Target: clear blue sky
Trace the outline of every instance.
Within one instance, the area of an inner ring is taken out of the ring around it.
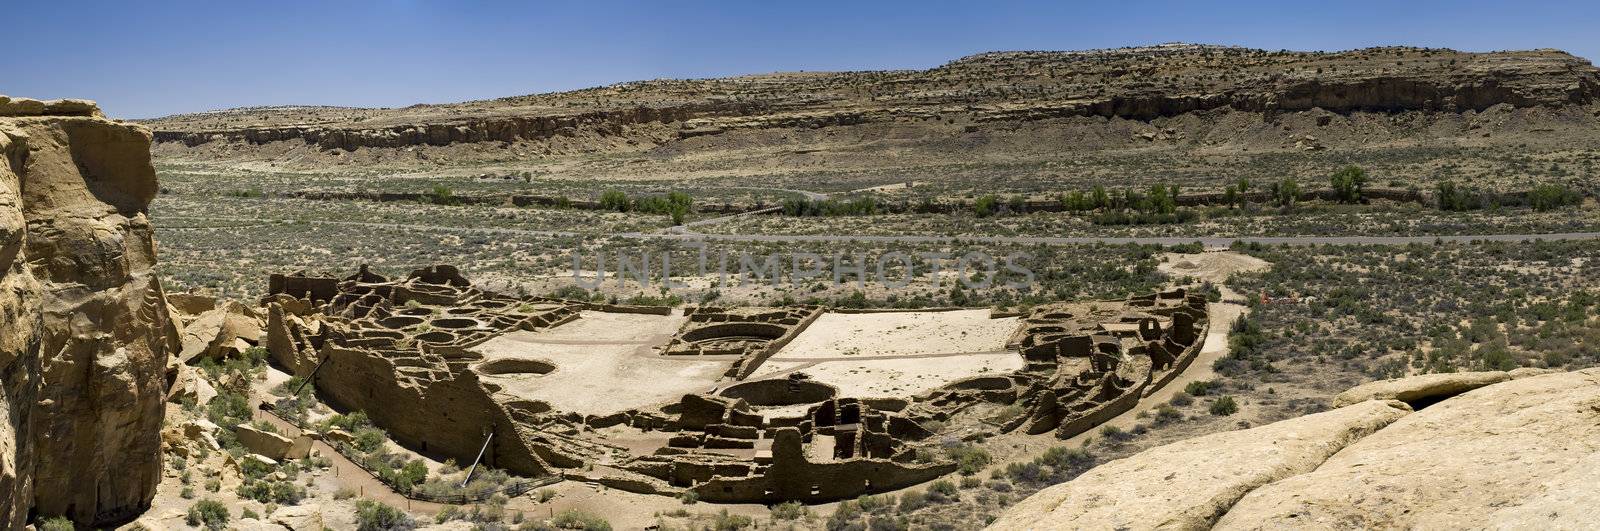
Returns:
[[[1114,47],[1177,41],[1238,45],[1270,49],[1327,50],[1403,44],[1481,51],[1557,47],[1587,58],[1600,57],[1600,2],[1366,1],[1315,2],[1245,1],[1216,5],[1195,1],[994,2],[770,2],[766,0],[613,2],[247,1],[112,1],[28,0],[3,5],[7,49],[0,56],[0,94],[43,98],[74,97],[96,99],[112,117],[136,118],[240,106],[294,104],[388,106],[459,101],[587,87],[637,79],[703,77],[774,71],[927,68],[970,53],[999,50],[1057,50]]]

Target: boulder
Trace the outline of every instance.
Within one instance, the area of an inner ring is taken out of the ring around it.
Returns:
[[[320,507],[307,504],[308,505],[293,505],[280,507],[269,516],[270,521],[287,529],[298,530],[323,529],[327,527]]]
[[[217,308],[217,298],[201,295],[175,293],[168,296],[168,301],[173,307],[186,316],[197,316]]]
[[[1356,386],[1337,395],[1333,402],[1334,407],[1341,407],[1369,400],[1398,400],[1416,406],[1426,405],[1474,389],[1510,379],[1510,375],[1505,372],[1496,371],[1490,372],[1438,373],[1372,382]]]
[[[176,403],[191,399],[197,406],[205,406],[218,395],[214,386],[205,378],[200,376],[196,368],[186,365],[180,365],[177,370],[178,374],[173,383],[168,393],[168,401]]]
[[[1206,528],[1240,498],[1259,486],[1312,470],[1343,447],[1406,416],[1411,411],[1404,403],[1372,401],[1249,429],[1209,435],[1162,446],[1097,467],[1071,481],[1046,488],[1007,510],[989,530]]]
[[[229,301],[216,308],[201,314],[184,327],[182,335],[182,349],[178,358],[184,363],[192,363],[201,357],[219,358],[238,354],[262,341],[263,333],[261,321],[248,309],[234,301]]]
[[[295,447],[295,441],[283,435],[262,430],[246,424],[239,424],[234,430],[236,435],[242,444],[252,452],[277,460],[285,459]]]
[[[1443,401],[1404,418],[1338,452],[1315,470],[1256,489],[1238,502],[1217,524],[1219,529],[1300,528],[1587,528],[1600,520],[1600,420],[1600,368],[1575,372],[1525,377],[1476,389]]]

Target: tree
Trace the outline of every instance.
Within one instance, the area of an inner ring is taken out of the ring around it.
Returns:
[[[1338,170],[1331,176],[1330,181],[1337,201],[1345,203],[1355,203],[1360,201],[1363,188],[1367,181],[1367,176],[1362,168],[1351,165]]]
[[[992,194],[987,194],[980,197],[975,201],[974,206],[975,214],[979,217],[987,217],[995,214],[999,201],[998,197]]]
[[[1546,211],[1569,205],[1581,203],[1582,195],[1563,186],[1554,184],[1540,184],[1527,193],[1530,206],[1539,211]]]
[[[1463,211],[1476,209],[1481,206],[1479,199],[1468,190],[1451,181],[1442,181],[1436,185],[1436,199],[1439,209],[1449,211]]]
[[[1299,197],[1299,187],[1297,182],[1292,178],[1285,178],[1274,185],[1276,198],[1279,205],[1286,208],[1292,207]]]
[[[1111,201],[1109,195],[1103,185],[1097,185],[1092,189],[1093,208],[1098,209],[1103,209],[1111,207]]]
[[[1224,203],[1231,206],[1238,206],[1239,200],[1239,195],[1237,185],[1230,184],[1225,188],[1224,195]]]
[[[604,210],[609,210],[617,212],[625,212],[629,210],[630,204],[629,198],[624,192],[617,190],[608,190],[602,193],[600,200],[600,207]]]

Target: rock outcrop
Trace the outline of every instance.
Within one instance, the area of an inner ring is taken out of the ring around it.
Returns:
[[[810,128],[880,124],[906,126],[955,120],[964,123],[1003,123],[1079,117],[1143,120],[1222,110],[1261,113],[1312,111],[1319,113],[1468,112],[1504,105],[1515,107],[1586,105],[1600,99],[1600,71],[1582,59],[1554,50],[1478,53],[1416,48],[1375,48],[1332,53],[1272,51],[1201,45],[1166,45],[1124,49],[1069,52],[1000,52],[975,55],[929,70],[756,75],[732,78],[635,82],[578,91],[396,109],[301,108],[256,108],[169,117],[151,121],[158,142],[193,147],[215,142],[251,145],[291,142],[347,151],[466,143],[539,141],[572,136],[625,137],[654,144],[716,136],[743,129]],[[1322,140],[1300,138],[1299,149],[1324,149]]]
[[[0,420],[0,525],[20,529],[31,512],[39,517],[65,515],[83,525],[100,525],[131,518],[149,506],[161,474],[160,432],[164,414],[167,361],[178,341],[155,270],[155,249],[146,208],[158,189],[149,156],[151,134],[141,126],[105,120],[93,103],[80,100],[41,101],[0,97],[0,317],[0,373],[4,380],[0,393],[6,407]]]
[[[1190,529],[1526,528],[1549,529],[1589,528],[1600,516],[1600,368],[1567,373],[1542,374],[1530,371],[1473,375],[1471,382],[1497,380],[1454,396],[1432,395],[1440,400],[1408,415],[1400,402],[1367,401],[1326,412],[1241,431],[1208,436],[1159,447],[1095,469],[1069,482],[1045,489],[1011,508],[993,529],[1104,528],[1135,529],[1173,528]],[[1440,377],[1427,376],[1383,383],[1390,390],[1439,388]]]
[[[1552,529],[1592,527],[1600,516],[1600,483],[1596,483],[1600,452],[1600,369],[1525,378],[1476,389],[1429,407],[1347,447],[1313,471],[1257,489],[1239,501],[1217,525],[1223,528],[1279,528],[1291,523],[1298,528],[1529,528]]]
[[[1398,402],[1369,401],[1361,404],[1250,429],[1215,434],[1174,443],[1102,465],[1065,484],[1045,489],[1015,506],[989,528],[995,530],[1096,529],[1128,529],[1145,528],[1204,529],[1242,497],[1254,489],[1289,476],[1310,472],[1335,452],[1410,413],[1410,408]],[[1142,503],[1124,503],[1136,499]]]
[[[1342,407],[1370,400],[1398,400],[1416,406],[1438,401],[1477,388],[1505,381],[1511,377],[1502,371],[1485,372],[1442,373],[1421,375],[1412,377],[1371,382],[1354,387],[1335,396],[1333,407]]]

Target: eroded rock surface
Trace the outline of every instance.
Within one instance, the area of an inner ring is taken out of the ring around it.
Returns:
[[[1510,372],[1467,375],[1466,382],[1496,381],[1405,414],[1405,404],[1397,401],[1370,401],[1248,430],[1217,434],[1167,445],[1100,466],[1074,480],[1036,493],[1006,512],[990,529],[1202,529],[1346,529],[1389,528],[1422,529],[1495,528],[1563,529],[1590,528],[1600,519],[1600,367],[1569,373]],[[1448,378],[1432,375],[1357,387],[1355,391],[1435,388]]]
[[[158,190],[149,157],[151,134],[143,127],[105,120],[93,103],[80,100],[40,101],[0,97],[0,293],[0,372],[5,380],[0,392],[6,406],[0,414],[0,523],[19,529],[31,511],[40,516],[65,515],[82,524],[96,525],[131,518],[149,506],[161,474],[160,432],[164,409],[166,360],[177,344],[164,296],[153,269],[156,254],[145,209]]]
[[[1278,528],[1290,525],[1299,528],[1472,528],[1504,526],[1541,529],[1593,527],[1600,504],[1600,476],[1595,472],[1600,453],[1600,368],[1575,372],[1528,377],[1484,387],[1435,404],[1345,448],[1313,472],[1293,477],[1258,489],[1239,501],[1218,524],[1218,528]]]
[[[1397,402],[1368,401],[1361,404],[1245,430],[1220,433],[1174,443],[1102,465],[1069,482],[1048,488],[1020,502],[989,528],[995,530],[1083,529],[1205,529],[1237,500],[1255,488],[1286,477],[1310,471],[1341,448],[1409,414],[1409,408]]]
[[[1510,376],[1507,372],[1494,371],[1490,372],[1474,372],[1429,374],[1397,379],[1377,381],[1359,385],[1337,395],[1334,400],[1334,407],[1341,407],[1369,400],[1397,400],[1415,405],[1430,403],[1478,388],[1508,380]]]

